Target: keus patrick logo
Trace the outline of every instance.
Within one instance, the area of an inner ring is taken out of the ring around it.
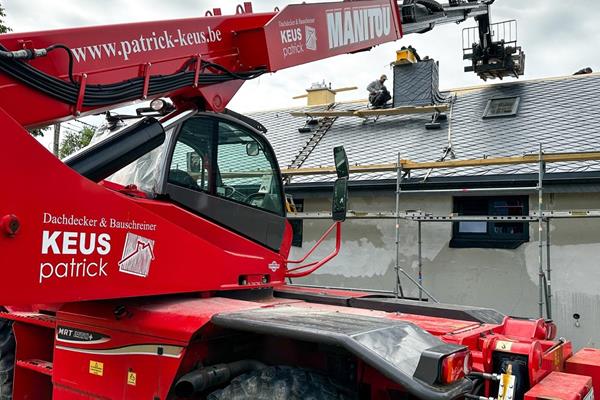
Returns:
[[[317,35],[316,30],[314,27],[310,26],[306,25],[308,26],[305,26],[305,36],[306,42],[305,46],[307,50],[316,51],[317,49]]]
[[[280,35],[281,39],[283,56],[284,59],[290,56],[295,56],[303,54],[306,50],[313,51],[317,51],[317,31],[314,26],[315,22],[315,18],[297,18],[278,22],[280,29]]]
[[[154,260],[154,241],[132,233],[127,233],[126,239],[121,260],[119,262],[119,271],[123,273],[129,274],[146,278],[149,274],[151,262]]]

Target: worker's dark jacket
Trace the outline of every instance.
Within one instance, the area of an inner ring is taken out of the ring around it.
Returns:
[[[381,80],[376,80],[374,81],[368,85],[367,89],[370,94],[372,95],[382,90],[387,90],[384,84],[384,83],[381,82]]]
[[[388,91],[383,82],[377,80],[368,85],[367,89],[369,92],[369,101],[371,105],[377,108],[382,107],[392,98]]]

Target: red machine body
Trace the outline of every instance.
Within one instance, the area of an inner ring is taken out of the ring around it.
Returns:
[[[541,320],[515,320],[495,312],[478,314],[469,308],[438,307],[361,292],[303,288],[285,284],[286,277],[302,276],[324,264],[317,262],[299,267],[288,261],[292,237],[291,226],[286,222],[278,246],[266,246],[165,196],[148,196],[138,188],[87,179],[43,149],[24,129],[106,110],[149,97],[171,97],[177,110],[160,121],[166,125],[187,113],[224,122],[217,114],[196,111],[222,112],[245,78],[344,53],[357,52],[402,37],[401,9],[394,0],[368,0],[290,6],[277,13],[252,14],[248,3],[240,15],[74,29],[0,36],[5,57],[24,49],[41,56],[20,65],[0,63],[0,119],[1,135],[0,158],[8,168],[0,176],[0,276],[11,281],[0,290],[0,303],[10,310],[1,316],[13,321],[16,349],[13,399],[163,399],[206,398],[206,389],[182,397],[176,387],[189,373],[243,359],[257,360],[268,365],[288,365],[315,370],[343,383],[361,398],[386,400],[408,398],[454,399],[476,393],[494,397],[498,391],[495,381],[464,376],[471,370],[485,374],[500,373],[510,364],[525,389],[556,377],[551,371],[562,371],[573,350],[569,341],[555,340],[555,325]],[[461,12],[487,12],[488,4],[454,2],[450,6]],[[147,268],[137,274],[124,267],[133,256],[144,258]],[[48,48],[63,43],[74,57],[71,74],[68,57]],[[582,361],[586,375],[600,359],[596,354]],[[118,83],[123,96],[111,101],[109,86]],[[223,388],[234,376],[206,388]],[[588,380],[580,392],[589,399]],[[58,89],[51,93],[43,91],[47,84]],[[337,223],[337,248],[341,239]]]
[[[4,159],[10,165],[22,165],[20,173],[6,176],[1,185],[10,193],[11,214],[18,218],[23,229],[11,240],[0,244],[5,259],[36,266],[16,274],[12,291],[0,294],[0,304],[22,304],[115,298],[237,288],[239,275],[269,275],[271,284],[283,284],[284,268],[272,272],[268,267],[273,262],[283,266],[290,246],[283,246],[280,254],[273,253],[205,220],[195,217],[172,204],[130,198],[87,181],[35,144],[33,138],[16,134],[7,136],[3,148],[24,150],[7,152]],[[234,72],[263,68],[272,72],[288,67],[343,53],[355,51],[400,38],[400,26],[394,1],[369,0],[355,3],[333,3],[291,6],[276,14],[254,14],[74,29],[60,31],[3,35],[2,45],[12,50],[28,47],[43,48],[55,43],[68,43],[75,57],[73,73],[81,83],[81,104],[64,104],[5,75],[1,75],[0,121],[5,131],[22,131],[21,125],[30,127],[118,106],[118,104],[95,108],[81,106],[87,86],[175,73],[183,68],[200,72],[200,59],[216,62]],[[113,274],[120,261],[128,227],[137,222],[138,232],[156,243],[152,257],[152,273],[142,283],[138,277]],[[204,106],[211,110],[222,111],[243,82],[234,80],[224,84],[184,88],[160,94],[172,97],[181,108]],[[335,41],[336,47],[329,49],[327,14],[353,13],[355,9],[365,16],[369,35],[354,43]],[[33,60],[32,65],[52,75],[67,79],[68,57],[54,53],[49,56]],[[311,49],[286,55],[288,46],[306,46],[305,30],[312,32]],[[71,257],[85,241],[93,248],[88,257]],[[81,227],[75,237],[61,227],[80,223]],[[27,191],[13,190],[24,181],[37,182]],[[52,171],[50,178],[39,179],[39,171]],[[24,152],[37,163],[21,163]],[[184,67],[196,54],[198,58],[192,66]],[[45,275],[54,275],[59,279],[45,279]],[[137,97],[144,98],[148,93],[139,93]],[[240,270],[224,267],[237,265]],[[195,256],[202,249],[202,259]],[[175,254],[168,249],[179,248]]]

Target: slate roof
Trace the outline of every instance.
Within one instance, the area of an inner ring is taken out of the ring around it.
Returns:
[[[378,121],[364,123],[362,119],[354,117],[340,117],[307,159],[302,167],[332,166],[332,148],[339,145],[345,146],[350,163],[364,165],[396,162],[399,152],[402,159],[417,161],[435,161],[441,158],[448,144],[449,132],[456,159],[510,156],[538,153],[540,142],[547,153],[600,151],[600,129],[598,112],[600,108],[600,74],[520,81],[447,91],[443,95],[454,99],[448,119],[439,130],[425,130],[425,124],[431,121],[431,114],[420,114],[381,117]],[[325,106],[307,109],[301,108],[251,113],[249,116],[261,122],[268,130],[267,136],[274,148],[282,168],[288,167],[312,133],[301,133],[297,130],[304,125],[304,119],[290,116],[290,111],[311,110],[324,110]],[[434,170],[428,175],[433,178],[439,177],[505,175],[538,173],[537,164]],[[520,106],[517,117],[482,119],[489,98],[520,96]],[[600,161],[548,164],[547,173],[565,172],[570,173],[600,171]],[[351,180],[372,180],[394,179],[395,173],[355,174]],[[365,101],[335,104],[333,110],[362,109],[366,107]],[[294,177],[295,183],[331,180],[333,177]],[[428,171],[413,171],[412,177],[423,177]]]

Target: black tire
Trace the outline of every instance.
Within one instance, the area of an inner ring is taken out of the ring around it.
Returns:
[[[0,318],[0,400],[12,400],[12,394],[13,378],[15,355],[15,341],[12,329],[12,322]]]
[[[329,378],[305,369],[281,366],[277,366],[250,372],[233,379],[230,385],[209,395],[207,400],[354,400],[358,397],[335,383]]]

